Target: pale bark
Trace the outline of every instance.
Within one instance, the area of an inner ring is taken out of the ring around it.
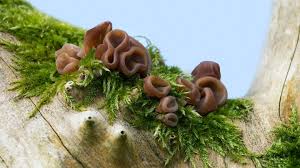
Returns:
[[[71,110],[60,96],[56,96],[51,103],[43,107],[34,118],[29,119],[27,114],[34,108],[36,103],[36,99],[25,99],[17,101],[13,99],[17,93],[8,91],[9,83],[16,80],[17,76],[11,67],[13,54],[0,47],[0,167],[108,167],[162,167],[164,162],[164,155],[150,133],[134,129],[121,120],[109,125],[105,112],[92,107],[84,112],[78,112]],[[300,0],[277,0],[274,4],[273,15],[266,45],[256,77],[247,96],[253,100],[255,105],[254,112],[250,114],[248,122],[235,122],[242,130],[245,144],[251,151],[262,153],[272,142],[271,132],[275,126],[286,120],[290,113],[290,108],[294,103],[300,106],[300,84],[300,71],[299,67],[300,59],[299,41],[300,5]],[[221,157],[212,151],[209,157],[213,163],[214,167],[256,167],[250,159],[246,165],[241,165],[233,162],[228,158]],[[0,39],[17,42],[15,38],[5,33],[0,33]],[[190,165],[183,162],[181,158],[171,167],[190,167]],[[201,167],[201,160],[196,156],[197,167]]]

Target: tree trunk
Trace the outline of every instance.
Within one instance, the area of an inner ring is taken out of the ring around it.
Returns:
[[[120,120],[109,126],[107,117],[103,111],[97,111],[94,107],[89,107],[88,111],[79,113],[70,109],[58,94],[51,103],[43,107],[33,119],[29,119],[27,115],[34,108],[37,101],[33,99],[14,100],[16,93],[7,90],[9,86],[17,77],[12,68],[12,54],[0,47],[0,148],[0,167],[109,167],[162,167],[164,163],[164,154],[149,133],[132,128],[126,123]],[[262,153],[272,142],[271,132],[275,126],[287,120],[293,104],[300,105],[300,85],[296,84],[300,82],[299,64],[300,60],[300,52],[298,44],[300,31],[299,25],[300,21],[300,0],[277,0],[274,4],[271,24],[266,47],[264,51],[256,77],[247,96],[254,101],[254,112],[250,114],[250,120],[245,122],[236,122],[242,131],[245,144],[252,151]],[[224,158],[211,151],[209,158],[213,163],[213,167],[256,167],[251,159],[245,166],[233,162],[228,158]],[[0,33],[0,39],[17,42],[16,38],[4,33]],[[189,163],[184,163],[181,158],[171,166],[178,167],[190,167]],[[196,163],[197,167],[201,167],[202,163],[198,157]]]

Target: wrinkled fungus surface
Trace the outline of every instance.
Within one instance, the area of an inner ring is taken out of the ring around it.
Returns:
[[[102,61],[107,68],[112,69],[116,69],[123,73],[123,74],[127,76],[131,76],[137,73],[144,77],[145,77],[150,69],[151,63],[150,57],[147,50],[142,44],[135,40],[131,37],[123,30],[115,29],[110,32],[105,36],[103,44],[101,44],[97,47],[96,54],[96,58]]]
[[[200,78],[195,82],[195,83],[198,88],[200,89],[201,97],[200,102],[197,106],[197,111],[201,114],[205,115],[208,113],[213,111],[217,109],[217,107],[222,105],[226,102],[227,98],[227,90],[221,81],[216,78],[208,76]]]
[[[167,96],[160,99],[160,102],[156,110],[157,112],[164,113],[173,113],[177,111],[178,109],[178,105],[175,97],[173,96]]]
[[[83,42],[83,48],[81,49],[78,47],[71,44],[65,44],[62,49],[57,51],[57,69],[61,74],[70,73],[78,70],[79,60],[85,57],[89,52],[93,48],[97,49],[95,55],[96,59],[101,60],[106,67],[111,70],[116,70],[122,73],[126,76],[131,76],[135,74],[139,74],[142,78],[146,77],[151,68],[151,60],[147,49],[139,42],[132,37],[128,35],[125,31],[118,29],[112,29],[112,22],[106,21],[87,31],[85,34]]]
[[[171,88],[170,84],[166,81],[160,78],[161,77],[153,76],[149,76],[144,79],[144,92],[145,92],[147,96],[152,97],[160,98],[164,97],[168,95],[171,89]]]
[[[171,127],[175,127],[176,126],[178,122],[178,118],[176,114],[174,113],[168,113],[164,115],[162,119],[162,122],[166,125]]]
[[[81,49],[77,46],[72,44],[64,44],[63,47],[55,52],[56,60],[56,65],[57,71],[61,74],[66,74],[74,72],[78,70],[79,66],[80,59],[77,55],[77,54],[80,50]]]
[[[194,81],[195,81],[200,78],[207,76],[210,76],[216,78],[220,80],[221,78],[221,76],[220,67],[218,63],[211,61],[203,61],[195,67],[191,74],[193,75]]]
[[[99,45],[103,43],[104,38],[108,32],[110,32],[112,29],[112,24],[110,21],[106,21],[102,23],[87,31],[86,32],[84,38],[83,44],[83,48],[78,55],[78,56],[82,58],[83,57],[91,50],[89,49],[95,48]]]

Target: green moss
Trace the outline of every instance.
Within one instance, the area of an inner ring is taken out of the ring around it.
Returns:
[[[192,161],[192,159],[195,153],[199,154],[204,162],[205,166],[209,166],[208,155],[208,150],[211,149],[223,156],[228,156],[237,161],[242,161],[244,156],[248,155],[247,150],[243,144],[240,131],[232,124],[231,119],[241,118],[245,118],[248,113],[252,110],[252,105],[250,101],[245,99],[241,99],[229,100],[227,104],[214,113],[210,113],[208,116],[204,117],[199,116],[192,106],[183,107],[182,105],[177,113],[179,120],[177,127],[173,128],[167,127],[156,119],[155,109],[159,102],[158,100],[149,99],[142,93],[140,98],[130,106],[130,109],[133,114],[133,121],[131,118],[131,124],[139,128],[151,131],[162,146],[164,148],[168,151],[169,157],[166,161],[166,165],[175,155],[184,155],[186,160]]]
[[[40,97],[37,107],[29,116],[33,116],[41,106],[49,102],[52,97],[56,94],[58,87],[65,83],[71,77],[67,76],[60,76],[54,75],[56,71],[55,64],[55,59],[54,52],[60,48],[61,48],[64,43],[69,43],[78,44],[82,41],[84,32],[82,29],[74,27],[54,19],[43,14],[32,8],[32,6],[21,0],[0,0],[0,21],[1,19],[0,31],[12,34],[20,40],[20,45],[13,44],[2,42],[1,44],[5,46],[9,50],[15,52],[14,63],[14,67],[17,73],[19,73],[20,79],[13,83],[13,90],[19,91],[19,95],[18,98],[38,96]]]
[[[171,83],[172,89],[170,95],[175,96],[178,100],[180,108],[178,112],[179,122],[177,127],[173,128],[166,127],[156,119],[155,108],[159,102],[155,99],[149,99],[143,92],[143,80],[135,76],[129,78],[117,72],[107,70],[102,63],[94,58],[94,51],[91,51],[86,58],[81,61],[81,67],[79,71],[71,75],[60,75],[56,73],[54,52],[63,46],[64,43],[72,43],[76,45],[81,45],[84,33],[82,29],[74,27],[56,20],[37,11],[28,4],[22,0],[0,0],[0,18],[2,21],[0,27],[0,31],[9,33],[17,37],[22,42],[18,45],[7,42],[0,42],[0,45],[15,53],[14,62],[14,67],[20,78],[16,82],[12,83],[12,90],[17,90],[19,94],[18,98],[31,97],[39,96],[40,98],[37,107],[30,116],[34,115],[42,105],[50,102],[52,97],[56,95],[64,86],[69,81],[74,81],[74,87],[84,94],[83,98],[77,98],[64,90],[65,96],[70,105],[76,109],[81,109],[90,104],[101,94],[105,97],[104,106],[112,122],[118,115],[122,107],[126,108],[128,113],[126,119],[134,126],[140,129],[145,129],[153,133],[158,142],[168,152],[167,165],[177,155],[183,155],[185,160],[192,161],[193,156],[198,153],[204,162],[205,166],[209,166],[208,154],[208,150],[213,150],[223,156],[230,156],[233,160],[241,162],[245,156],[248,156],[248,152],[243,143],[240,131],[233,124],[232,120],[237,119],[245,119],[248,113],[252,111],[252,105],[249,100],[243,99],[228,100],[226,105],[205,117],[199,116],[192,106],[184,106],[180,103],[184,100],[185,93],[179,91],[178,86],[175,81],[178,75],[187,79],[191,78],[189,75],[185,74],[177,67],[166,66],[158,49],[150,43],[147,45],[153,64],[151,74],[159,76],[167,80]]]
[[[292,114],[289,123],[284,123],[275,129],[274,132],[275,137],[274,141],[271,146],[266,152],[266,153],[259,157],[258,158],[262,167],[271,168],[293,168],[300,167],[300,124],[298,118],[298,113],[296,107],[292,107]]]

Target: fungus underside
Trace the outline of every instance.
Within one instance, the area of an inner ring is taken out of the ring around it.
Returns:
[[[13,61],[13,67],[18,74],[19,78],[16,82],[12,83],[12,90],[18,91],[19,95],[17,98],[27,98],[39,96],[39,101],[36,109],[29,115],[33,117],[43,105],[49,103],[54,96],[63,89],[66,82],[72,80],[77,81],[79,75],[84,72],[87,76],[85,80],[81,82],[79,87],[85,90],[85,98],[79,102],[70,101],[72,107],[79,109],[83,108],[93,102],[101,93],[105,98],[104,106],[112,122],[118,116],[118,112],[124,107],[127,115],[126,120],[136,128],[148,130],[153,133],[158,142],[170,157],[166,157],[166,166],[176,156],[181,155],[188,161],[192,162],[194,154],[199,154],[206,168],[210,165],[208,154],[209,150],[215,151],[222,156],[227,156],[238,162],[242,162],[244,158],[251,155],[247,150],[243,143],[240,130],[233,124],[233,120],[240,119],[246,119],[248,113],[252,111],[252,104],[250,100],[244,99],[236,99],[228,100],[226,104],[215,112],[205,117],[199,116],[192,106],[182,106],[182,102],[185,94],[179,90],[176,81],[177,76],[182,76],[187,79],[192,79],[189,75],[185,74],[177,67],[166,66],[158,49],[153,45],[149,43],[147,47],[151,56],[153,66],[151,74],[156,75],[170,82],[172,89],[170,94],[178,99],[179,105],[179,109],[177,113],[179,120],[177,127],[173,128],[166,127],[155,118],[155,108],[159,102],[157,99],[150,99],[143,92],[143,80],[135,76],[129,78],[117,72],[107,70],[102,63],[94,59],[94,51],[91,51],[88,55],[81,63],[81,69],[77,72],[70,75],[60,75],[56,73],[55,60],[55,51],[61,48],[64,43],[71,43],[80,46],[84,35],[84,30],[59,21],[39,12],[26,2],[22,0],[0,0],[0,32],[6,32],[16,37],[20,42],[20,44],[15,44],[4,40],[0,40],[0,45],[15,54]]]

